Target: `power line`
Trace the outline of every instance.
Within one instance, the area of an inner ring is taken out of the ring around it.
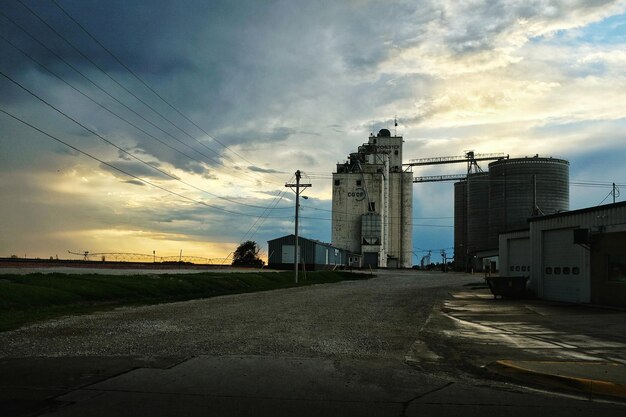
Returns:
[[[186,182],[175,176],[147,162],[122,148],[104,137],[86,126],[51,104],[0,70],[0,75],[1,75],[46,105],[84,129],[130,157],[170,178],[196,190],[229,202],[245,206],[256,208],[267,208],[264,206],[259,206],[238,202],[229,198],[223,197],[202,189]],[[286,207],[280,209],[286,209]]]
[[[236,212],[212,205],[186,196],[174,191],[168,189],[162,186],[153,183],[102,160],[93,155],[74,146],[52,135],[24,120],[1,108],[0,107],[0,112],[3,113],[17,121],[50,138],[106,166],[141,182],[181,198],[210,208],[216,210],[240,216],[250,217],[254,217],[254,215]]]
[[[104,50],[117,62],[131,74],[136,79],[157,97],[171,108],[178,114],[201,131],[211,139],[218,143],[226,149],[245,161],[253,165],[256,165],[224,144],[216,138],[212,136],[200,126],[194,122],[177,108],[164,98],[140,77],[120,59],[108,48],[91,33],[79,22],[60,5],[57,1],[53,0],[52,3],[66,15],[71,20],[85,33]]]
[[[107,91],[104,87],[94,81],[77,68],[72,64],[48,47],[38,39],[30,32],[21,25],[5,14],[4,12],[0,11],[1,15],[12,23],[30,38],[60,60],[94,86],[116,102],[164,134],[202,156],[208,160],[213,162],[218,165],[228,168],[222,161],[209,156],[177,138],[140,114]],[[139,101],[145,104],[144,102],[114,79],[94,62],[85,55],[34,12],[20,1],[20,3],[66,43],[104,74],[123,89]],[[146,104],[146,106],[163,118],[160,114]],[[245,175],[251,178],[256,182],[260,179]],[[217,154],[213,149],[212,151]]]

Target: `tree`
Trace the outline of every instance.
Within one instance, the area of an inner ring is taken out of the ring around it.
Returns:
[[[235,266],[263,266],[264,262],[258,256],[260,249],[256,242],[250,240],[240,244],[234,253],[232,265]]]

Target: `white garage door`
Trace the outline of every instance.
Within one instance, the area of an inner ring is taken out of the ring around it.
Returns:
[[[543,298],[551,300],[571,302],[590,302],[590,279],[588,269],[587,253],[585,249],[573,243],[573,229],[548,230],[543,232],[543,251],[542,255],[543,265],[542,276],[543,280]]]
[[[295,263],[294,262],[294,245],[283,245],[282,248],[282,263],[287,264]],[[301,248],[299,245],[298,250],[299,254],[298,259],[298,263],[300,262]]]
[[[511,276],[530,276],[530,238],[515,238],[507,241],[508,269],[508,271],[501,271],[501,274]]]

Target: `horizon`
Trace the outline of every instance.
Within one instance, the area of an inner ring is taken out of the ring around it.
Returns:
[[[297,169],[312,186],[306,190],[300,214],[300,236],[331,243],[331,178],[335,165],[383,127],[404,138],[404,159],[462,155],[467,151],[562,158],[570,162],[570,211],[611,202],[612,183],[626,187],[625,109],[619,105],[626,97],[626,1],[561,2],[488,1],[463,4],[451,1],[342,2],[320,6],[315,2],[170,2],[78,1],[40,2],[32,1],[2,3],[0,127],[0,256],[60,257],[70,251],[100,253],[120,252],[224,258],[244,240],[255,240],[266,251],[268,240],[293,233],[294,195],[287,187]],[[453,182],[415,184],[413,202],[413,264],[417,264],[425,250],[453,252]],[[463,174],[462,164],[415,168],[415,175]]]

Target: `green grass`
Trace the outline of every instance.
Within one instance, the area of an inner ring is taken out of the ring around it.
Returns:
[[[221,295],[270,290],[315,284],[338,282],[344,280],[357,280],[370,278],[372,276],[340,271],[319,271],[306,273],[306,280],[301,274],[299,284],[294,284],[294,272],[166,274],[125,276],[90,274],[62,274],[0,275],[0,331],[15,329],[22,325],[65,315],[81,314],[121,306],[150,304],[212,297]]]

